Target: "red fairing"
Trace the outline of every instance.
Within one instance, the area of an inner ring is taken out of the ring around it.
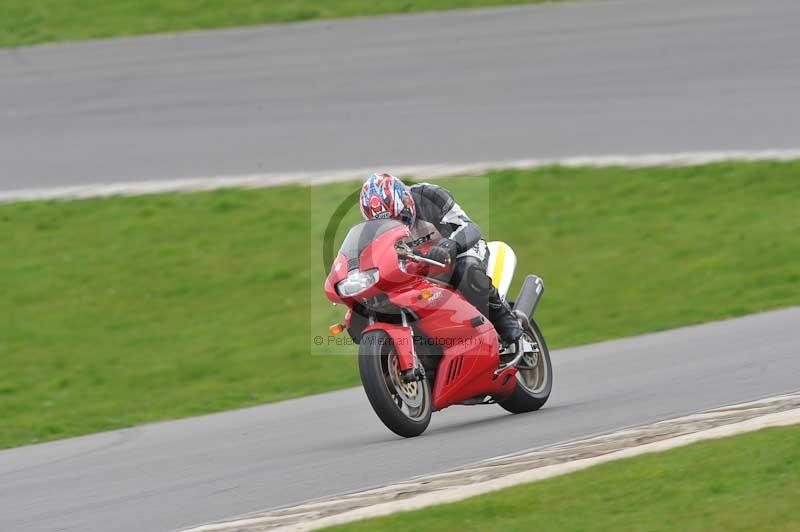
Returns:
[[[376,268],[379,270],[380,280],[375,286],[352,297],[341,297],[336,289],[336,284],[348,277],[348,258],[340,252],[333,263],[325,284],[326,297],[333,302],[350,305],[396,288],[405,284],[419,282],[420,276],[411,274],[402,271],[399,266],[399,259],[395,250],[395,243],[408,237],[408,229],[404,226],[399,226],[382,235],[364,248],[359,257],[358,269],[365,271]]]
[[[375,330],[383,330],[389,335],[396,350],[400,367],[404,371],[414,368],[413,339],[413,333],[411,328],[402,326],[383,323],[376,323],[364,328],[363,333]]]
[[[331,270],[326,280],[324,287],[327,299],[335,303],[343,303],[344,301],[339,295],[335,288],[336,284],[347,277],[348,270],[347,265],[347,259],[343,254],[338,254],[332,265]]]
[[[366,247],[360,256],[360,268],[363,272],[377,267],[380,273],[379,289],[370,294],[374,296],[378,293],[390,293],[405,285],[417,283],[421,280],[420,276],[401,271],[400,260],[395,249],[396,242],[408,238],[408,229],[404,226],[393,229],[386,233]]]
[[[499,366],[499,346],[495,329],[487,319],[458,293],[449,288],[439,286],[429,281],[423,281],[419,286],[404,292],[390,295],[390,299],[395,305],[412,310],[420,319],[415,324],[431,341],[443,347],[444,354],[440,361],[433,388],[433,405],[435,410],[440,410],[449,406],[480,395],[491,395],[497,398],[510,394],[515,387],[516,379],[494,378],[493,373]],[[430,294],[428,299],[421,297],[423,290]],[[482,319],[482,323],[474,326],[472,321]]]
[[[375,284],[352,297],[341,297],[335,285],[348,277],[348,263],[353,270],[356,260],[341,253],[337,256],[325,284],[326,296],[332,301],[352,307],[357,303],[365,305],[372,298],[385,294],[393,304],[405,310],[407,316],[417,317],[412,328],[394,323],[374,322],[362,332],[381,329],[386,332],[395,346],[401,369],[413,369],[415,361],[414,332],[418,331],[444,349],[433,384],[433,406],[436,411],[469,399],[490,395],[498,400],[511,393],[516,385],[515,369],[509,368],[495,378],[494,373],[499,366],[499,346],[495,329],[485,317],[452,288],[424,277],[442,272],[436,268],[406,260],[403,266],[395,248],[397,242],[408,238],[408,229],[401,224],[382,233],[369,242],[365,242],[358,256],[357,267],[362,273],[376,268],[380,276]],[[351,311],[346,318],[350,325]]]

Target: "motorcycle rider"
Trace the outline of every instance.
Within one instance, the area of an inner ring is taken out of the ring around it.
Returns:
[[[360,195],[360,209],[365,220],[392,218],[409,225],[412,241],[408,243],[413,247],[434,240],[434,246],[425,253],[426,257],[439,262],[453,262],[453,267],[450,282],[466,299],[491,321],[504,345],[514,344],[522,334],[522,330],[508,305],[500,296],[486,272],[489,255],[488,249],[479,227],[471,220],[446,189],[435,184],[421,183],[408,187],[397,178],[387,173],[374,173],[364,182]]]

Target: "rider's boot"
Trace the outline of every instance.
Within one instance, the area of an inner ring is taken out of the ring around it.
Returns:
[[[509,306],[500,296],[496,288],[492,287],[488,301],[488,318],[494,326],[498,333],[503,344],[508,345],[515,344],[518,339],[522,336],[523,331],[518,321],[513,315]]]

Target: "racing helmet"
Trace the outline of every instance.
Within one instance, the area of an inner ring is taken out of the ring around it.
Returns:
[[[396,219],[408,225],[414,224],[416,214],[414,201],[408,189],[401,180],[389,174],[383,173],[374,173],[364,182],[360,195],[360,207],[362,215],[366,220],[387,219]]]

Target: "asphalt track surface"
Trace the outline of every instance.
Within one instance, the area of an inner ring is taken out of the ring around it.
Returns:
[[[800,307],[753,316],[553,352],[555,387],[549,403],[537,413],[513,416],[496,406],[453,407],[435,414],[428,431],[419,438],[404,440],[389,433],[373,414],[361,389],[353,389],[225,413],[152,425],[0,452],[0,531],[159,532],[391,482],[426,473],[442,471],[479,460],[629,426],[674,417],[703,409],[800,390]]]
[[[795,0],[616,0],[385,17],[26,48],[0,51],[0,190],[151,179],[172,179],[260,173],[313,171],[435,163],[461,163],[528,158],[709,150],[795,148],[800,141],[800,3]]]

